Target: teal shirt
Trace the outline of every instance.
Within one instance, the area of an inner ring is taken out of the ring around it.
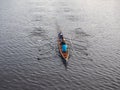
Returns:
[[[67,45],[65,44],[66,45],[62,45],[62,51],[65,52],[67,51]]]

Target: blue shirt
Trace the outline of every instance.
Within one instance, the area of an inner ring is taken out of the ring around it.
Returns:
[[[62,52],[66,52],[67,50],[67,45],[65,44],[66,45],[62,45]]]

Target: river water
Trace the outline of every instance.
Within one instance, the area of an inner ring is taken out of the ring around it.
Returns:
[[[18,0],[1,0],[0,5],[0,90],[119,90],[120,88],[120,0]],[[70,53],[70,57],[67,66],[64,65],[63,61],[60,56],[58,51],[57,40],[57,34],[60,29],[62,31],[69,45]]]

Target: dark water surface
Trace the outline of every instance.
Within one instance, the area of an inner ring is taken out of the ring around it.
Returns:
[[[120,90],[120,0],[18,0],[0,0],[0,90]],[[57,44],[57,35],[58,29],[61,29],[69,44],[70,52],[70,58],[68,64],[66,69],[59,55]]]

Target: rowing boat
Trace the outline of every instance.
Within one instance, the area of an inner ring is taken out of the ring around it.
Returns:
[[[69,51],[68,48],[66,52],[62,52],[62,47],[61,40],[58,34],[58,46],[61,57],[67,62],[69,58]],[[66,44],[66,40],[64,38],[63,36],[63,38]]]

